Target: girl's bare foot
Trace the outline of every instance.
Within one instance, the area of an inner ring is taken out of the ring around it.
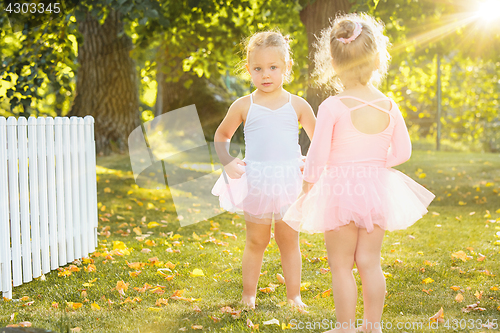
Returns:
[[[306,304],[302,302],[301,297],[300,295],[292,298],[290,298],[288,299],[288,303],[293,306],[300,308],[306,308],[307,306]]]
[[[255,296],[247,296],[243,295],[242,298],[241,302],[243,305],[252,309],[255,309],[255,303],[256,299]]]

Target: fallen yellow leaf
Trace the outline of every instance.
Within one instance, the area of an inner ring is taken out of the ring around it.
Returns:
[[[142,273],[142,271],[130,271],[129,274],[130,277],[137,277],[138,275]]]
[[[438,323],[440,322],[444,322],[444,311],[442,307],[441,307],[439,311],[431,317],[428,319],[433,322],[437,321]]]
[[[73,309],[76,310],[82,307],[84,305],[81,303],[67,302],[68,307]]]
[[[116,286],[115,288],[119,293],[123,295],[125,291],[127,291],[129,284],[130,283],[126,283],[122,280],[118,281]]]
[[[278,320],[274,318],[273,319],[266,321],[263,322],[263,325],[271,325],[273,324],[280,325],[280,324],[279,320]]]
[[[147,226],[149,227],[147,228],[154,228],[160,226],[160,224],[156,222],[152,221],[153,222],[149,222]]]
[[[58,276],[60,277],[62,276],[66,277],[71,275],[72,274],[71,271],[67,270],[63,270],[63,271],[58,272]]]
[[[264,293],[271,293],[275,291],[275,288],[271,287],[266,287],[264,288],[259,288],[259,292],[260,291]]]
[[[321,293],[321,297],[325,298],[330,296],[330,295],[332,291],[331,287],[330,289],[327,290]]]
[[[460,259],[465,262],[467,261],[467,256],[465,252],[461,250],[459,251],[451,254],[452,258],[455,258]]]
[[[145,266],[145,263],[138,262],[135,262],[131,263],[127,263],[128,267],[132,269],[138,270]]]
[[[162,310],[159,308],[150,307],[146,310],[153,312],[157,312]]]
[[[165,263],[165,267],[170,269],[174,269],[176,266],[176,264],[174,264],[169,261],[170,262]]]
[[[190,271],[190,275],[193,277],[198,277],[205,276],[203,270],[196,268],[191,272]]]
[[[302,291],[308,290],[307,288],[312,284],[309,282],[303,282],[302,284],[301,282],[300,289]]]
[[[162,298],[156,300],[155,304],[157,307],[161,307],[163,305],[168,305],[168,299]]]
[[[96,272],[96,266],[93,264],[89,264],[88,266],[84,267],[84,270],[89,273],[92,272]]]

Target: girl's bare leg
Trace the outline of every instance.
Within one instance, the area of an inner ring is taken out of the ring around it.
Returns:
[[[264,252],[270,240],[271,230],[271,224],[260,224],[251,222],[250,223],[246,217],[246,242],[242,260],[242,274],[243,286],[242,303],[251,308],[255,308],[255,302],[257,289],[257,285],[261,270]]]
[[[355,253],[358,240],[358,229],[353,222],[347,225],[340,227],[338,231],[331,231],[325,232],[325,240],[328,256],[328,260],[332,274],[332,290],[335,304],[336,324],[337,328],[327,332],[352,333],[356,331],[356,324],[355,320],[357,297],[357,287],[352,271],[354,263]]]
[[[292,228],[287,224],[281,220],[275,221],[275,239],[280,250],[282,268],[285,279],[288,303],[302,308],[307,306],[302,302],[300,294],[301,272],[302,263],[299,242],[299,233]]]
[[[383,310],[386,289],[385,278],[380,263],[380,254],[384,235],[384,231],[376,225],[374,231],[368,234],[365,229],[359,229],[358,234],[358,241],[356,249],[355,260],[362,283],[364,310],[364,318],[362,327],[360,329],[364,332],[369,332],[378,333],[382,332],[380,323]]]

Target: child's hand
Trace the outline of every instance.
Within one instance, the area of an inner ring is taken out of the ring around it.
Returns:
[[[304,164],[300,166],[300,171],[303,173],[305,165],[306,160],[306,156],[301,156],[302,162],[304,162]]]
[[[311,190],[314,184],[315,183],[310,183],[304,180],[303,183],[302,188],[302,192],[306,194]]]
[[[310,183],[304,180],[302,185],[302,189],[298,196],[298,198],[302,198],[300,197],[307,195],[307,193],[311,190],[314,185],[314,183]]]
[[[232,179],[239,179],[245,172],[239,165],[245,166],[247,164],[238,158],[234,158],[230,163],[224,166],[224,169],[227,175]]]

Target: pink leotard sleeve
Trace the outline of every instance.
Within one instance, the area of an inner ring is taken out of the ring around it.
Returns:
[[[327,103],[323,103],[319,106],[318,111],[316,125],[312,141],[308,151],[304,171],[303,179],[308,182],[313,183],[317,182],[330,156],[335,120],[331,110],[325,105]]]
[[[403,163],[410,159],[411,153],[412,148],[410,138],[404,119],[399,109],[394,110],[395,120],[395,124],[394,131],[392,136],[389,150],[386,163],[386,167],[392,167]]]

